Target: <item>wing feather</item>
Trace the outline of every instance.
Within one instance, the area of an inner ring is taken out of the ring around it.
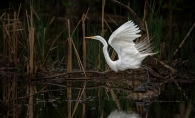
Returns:
[[[117,29],[116,29],[110,37],[108,41],[108,42],[114,49],[117,53],[119,58],[120,59],[122,55],[122,53],[129,53],[133,54],[135,53],[135,49],[138,53],[138,50],[133,48],[134,52],[133,51],[129,51],[130,46],[131,47],[134,47],[135,43],[134,45],[133,39],[134,40],[142,35],[136,34],[140,32],[139,28],[131,21],[129,21],[127,22],[122,25]],[[127,49],[129,50],[126,50]]]
[[[116,29],[110,37],[108,41],[108,42],[114,49],[117,53],[119,58],[120,59],[116,61],[116,65],[118,70],[134,69],[139,68],[143,59],[149,55],[152,55],[157,53],[152,53],[152,46],[148,44],[147,40],[145,39],[135,44],[133,41],[134,40],[142,35],[138,34],[140,31],[138,27],[132,21],[128,21],[122,25],[117,29]]]

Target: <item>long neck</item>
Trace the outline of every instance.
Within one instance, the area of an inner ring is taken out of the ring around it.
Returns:
[[[116,72],[118,71],[116,67],[116,62],[111,60],[110,56],[109,55],[107,50],[108,46],[107,41],[106,43],[105,39],[102,38],[98,39],[98,40],[102,42],[103,46],[103,53],[105,57],[105,59],[107,63],[110,67],[111,68]]]

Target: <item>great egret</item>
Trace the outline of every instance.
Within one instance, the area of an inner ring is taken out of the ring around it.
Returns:
[[[115,110],[114,111],[113,110],[107,118],[141,118],[140,114],[138,114],[134,112],[126,113],[125,111],[121,111]]]
[[[112,69],[116,72],[118,72],[118,70],[122,70],[121,71],[128,69],[136,69],[140,68],[141,63],[145,57],[149,56],[150,55],[156,54],[157,53],[152,53],[152,46],[149,45],[146,39],[143,40],[137,43],[135,43],[132,41],[141,36],[142,35],[138,34],[140,31],[138,27],[132,21],[128,21],[122,25],[117,29],[113,32],[108,41],[108,42],[114,49],[117,52],[118,56],[118,60],[114,61],[113,62],[109,56],[108,51],[107,52],[108,45],[106,41],[103,37],[99,36],[95,36],[85,37],[87,38],[99,40],[103,45],[103,53],[105,57],[105,59],[107,63],[110,67]],[[148,74],[148,69],[147,72]]]

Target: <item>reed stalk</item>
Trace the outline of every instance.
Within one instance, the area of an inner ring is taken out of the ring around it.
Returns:
[[[83,13],[82,18],[82,26],[83,40],[83,62],[84,72],[86,69],[86,47],[85,32],[85,21],[86,17]],[[82,118],[85,118],[86,109],[86,105],[83,103],[82,106]],[[84,103],[86,100],[86,91],[85,89],[82,96],[83,97],[83,101]]]
[[[13,29],[13,33],[12,37],[13,41],[13,64],[14,66],[17,65],[17,52],[18,46],[17,48],[18,43],[17,45],[18,41],[17,36],[17,19],[16,12],[14,12],[14,16]]]
[[[102,14],[101,25],[102,29],[101,30],[101,35],[103,38],[105,34],[104,25],[104,12],[105,4],[106,0],[102,0]],[[101,57],[100,53],[102,49],[101,44],[102,43],[98,42],[99,46],[98,51],[99,49],[98,60],[98,68],[100,71],[101,65]]]
[[[101,21],[102,25],[101,23],[102,28],[101,32],[101,36],[104,37],[105,32],[104,27],[104,12],[105,4],[106,0],[102,0],[102,17]]]
[[[121,110],[120,102],[119,101],[116,95],[113,90],[114,89],[109,89],[110,92],[112,96],[112,98],[115,102],[119,111]]]
[[[48,59],[49,55],[50,54],[53,47],[53,46],[57,40],[61,35],[64,31],[66,29],[62,30],[59,34],[52,42],[47,53],[45,58],[44,59],[42,66],[45,65]],[[68,67],[68,66],[67,65],[67,67]]]
[[[9,17],[12,15],[6,13],[2,13],[4,14],[0,17],[0,19],[2,23],[3,41],[4,42],[2,46],[3,46],[3,56],[2,54],[3,61],[2,59],[3,64],[1,64],[5,67],[9,66],[11,67],[15,67],[17,66],[17,62],[18,42],[18,34],[17,36],[18,30],[18,26],[19,20],[17,17],[16,12],[14,12],[13,17],[14,18]],[[16,106],[18,105],[18,101],[13,99],[18,98],[18,77],[15,73],[14,75],[4,76],[2,78],[2,83],[3,87],[2,94],[3,98],[2,99],[2,104],[4,104],[8,106]],[[18,118],[18,116],[20,112],[16,107],[10,107],[7,112],[7,115],[12,117],[14,118]],[[13,81],[10,81],[11,80]]]
[[[68,19],[68,34],[69,36],[67,40],[68,40],[68,55],[67,68],[67,72],[72,72],[72,39],[70,35],[70,23]],[[71,88],[67,88],[67,96],[68,102],[67,100],[68,104],[68,118],[72,118],[71,113],[72,115],[72,109],[71,111],[72,107],[72,101],[71,103],[72,95],[72,91],[71,87],[72,83],[71,81],[67,81],[67,86]],[[70,75],[67,76],[70,77]]]
[[[86,99],[86,92],[85,88],[86,86],[86,82],[84,82],[83,84],[83,88],[84,89],[80,90],[80,94],[78,95],[77,100],[72,113],[71,117],[73,117],[75,113],[79,102],[81,98],[82,95],[84,102]],[[82,63],[77,50],[73,41],[74,40],[70,40],[72,41],[72,43],[77,59],[78,63],[83,72],[85,76],[86,79],[87,77],[87,76],[85,72],[85,69]],[[84,103],[83,105],[82,114],[83,114],[82,117],[85,117],[85,111],[86,107]],[[88,9],[86,14],[84,15],[83,16],[81,20],[83,21],[81,22],[84,22],[86,18],[86,16],[88,12],[89,9]],[[82,47],[84,48],[83,51],[85,51],[86,54],[86,47]],[[85,25],[82,25],[82,27],[84,27],[83,29],[85,29]],[[75,28],[74,32],[76,30]],[[84,37],[83,38],[85,38],[85,34]],[[85,46],[87,45],[85,44],[84,44]],[[83,42],[86,43],[85,41]],[[85,32],[84,30],[83,32]],[[86,39],[82,39],[84,40]]]
[[[148,8],[147,1],[145,1],[144,9],[143,13],[143,17],[142,22],[145,22],[148,12]]]
[[[178,49],[180,49],[186,40],[187,38],[190,34],[194,28],[195,26],[195,21],[194,23],[184,38],[177,49],[175,50],[173,56],[175,56],[175,55],[178,51]]]
[[[29,79],[32,79],[33,77],[34,71],[33,73],[34,67],[34,29],[32,26],[29,31],[30,31],[29,34],[29,45],[30,51],[29,49],[30,53],[29,51],[30,56],[28,57],[30,57],[29,60]],[[28,112],[29,116],[27,117],[32,118],[33,118],[33,100],[34,88],[33,83],[30,83],[29,86],[29,95],[30,93],[28,108]]]
[[[30,13],[30,17],[27,12],[26,10],[28,29],[29,33],[28,37],[29,49],[29,66],[27,66],[28,69],[27,74],[27,78],[29,79],[33,79],[34,77],[34,55],[35,51],[34,53],[35,48],[34,45],[35,45],[35,41],[34,34],[35,30],[33,26],[34,26],[33,15],[33,10],[31,5]],[[31,82],[27,88],[27,92],[29,95],[28,107],[27,116],[29,118],[33,118],[34,114],[33,106],[34,102],[33,98],[34,98],[33,96],[35,92],[36,91],[34,91],[36,87],[35,88],[34,83]]]
[[[82,18],[82,28],[83,42],[83,66],[86,71],[86,46],[85,33],[85,19],[86,17],[83,13]]]

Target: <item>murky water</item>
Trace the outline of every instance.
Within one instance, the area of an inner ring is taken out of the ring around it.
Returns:
[[[195,99],[195,95],[193,92],[195,89],[195,85],[193,81],[185,81],[181,82],[171,81],[166,80],[166,81],[153,80],[147,85],[143,86],[144,80],[138,79],[132,79],[132,77],[127,78],[117,77],[107,77],[80,79],[72,79],[67,80],[66,78],[44,79],[36,79],[29,81],[17,75],[11,76],[1,76],[2,82],[1,112],[1,116],[6,117],[10,116],[17,117],[25,117],[33,115],[33,117],[46,118],[62,118],[67,117],[82,118],[113,118],[118,115],[118,118],[125,118],[129,117],[136,118],[146,117],[151,118],[191,118],[195,117],[195,105],[194,101]]]

